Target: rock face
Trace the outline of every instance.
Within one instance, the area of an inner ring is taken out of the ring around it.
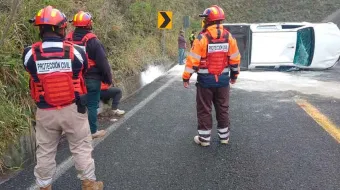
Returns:
[[[8,168],[18,168],[18,169],[26,166],[32,164],[35,160],[35,149],[36,151],[35,134],[34,129],[31,129],[30,132],[20,137],[19,141],[15,144],[10,145],[2,158],[3,164]]]

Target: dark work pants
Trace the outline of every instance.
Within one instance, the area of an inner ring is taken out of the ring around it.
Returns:
[[[122,92],[120,88],[115,87],[111,87],[107,90],[102,90],[100,94],[100,97],[103,102],[106,103],[112,98],[112,110],[116,110],[118,107],[120,100],[122,97]]]
[[[87,94],[87,98],[88,118],[90,126],[91,132],[93,134],[97,132],[98,125],[97,122],[97,110],[99,105],[100,97],[100,92],[101,82],[100,80],[90,79],[85,79],[85,81],[88,93]]]
[[[217,129],[220,140],[229,139],[229,127],[230,123],[229,116],[229,98],[230,86],[226,87],[214,88],[204,88],[197,84],[197,93],[196,97],[197,107],[198,129],[199,136],[202,142],[209,142],[211,133],[212,125],[212,105],[213,103],[216,111]]]

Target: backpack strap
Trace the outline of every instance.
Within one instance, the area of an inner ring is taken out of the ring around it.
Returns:
[[[64,58],[69,59],[71,59],[71,61],[74,61],[74,48],[73,43],[72,43],[68,41],[64,41],[63,44],[64,54]]]
[[[73,31],[69,33],[68,33],[66,37],[64,38],[68,41],[73,41],[73,36],[74,32]]]
[[[87,41],[93,38],[97,38],[98,37],[94,34],[90,32],[91,33],[88,33],[83,37],[81,41],[82,41],[85,46],[87,42]]]
[[[32,48],[32,50],[33,60],[36,61],[36,60],[41,58],[41,54],[40,49],[41,49],[40,47],[42,46],[42,42],[40,41],[35,43],[34,43],[31,48]]]

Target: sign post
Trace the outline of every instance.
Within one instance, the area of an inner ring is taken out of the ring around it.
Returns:
[[[184,16],[183,19],[183,28],[185,29],[190,27],[190,23],[189,16]]]
[[[163,58],[165,55],[165,53],[166,49],[165,51],[166,46],[165,37],[165,30],[163,30],[162,33],[161,46],[162,46],[161,49]]]
[[[162,54],[164,57],[165,53],[165,29],[172,29],[172,12],[170,11],[159,11],[158,14],[158,23],[157,25],[158,29],[162,29],[162,38],[161,42],[162,50]]]
[[[186,33],[186,29],[189,28],[190,24],[189,16],[184,16],[183,18],[183,22],[184,36]]]

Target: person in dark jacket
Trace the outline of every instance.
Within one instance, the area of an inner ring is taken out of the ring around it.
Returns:
[[[89,122],[92,135],[93,138],[97,138],[105,136],[106,132],[105,130],[97,130],[97,108],[99,107],[101,82],[110,85],[112,84],[112,77],[111,68],[108,62],[105,50],[102,44],[96,36],[96,35],[92,33],[92,17],[90,13],[86,12],[80,11],[73,17],[72,24],[76,27],[74,31],[68,34],[66,39],[78,45],[83,47],[86,51],[88,59],[89,65],[88,71],[85,75],[85,81],[88,93],[87,95],[88,99],[87,105],[89,118]]]

